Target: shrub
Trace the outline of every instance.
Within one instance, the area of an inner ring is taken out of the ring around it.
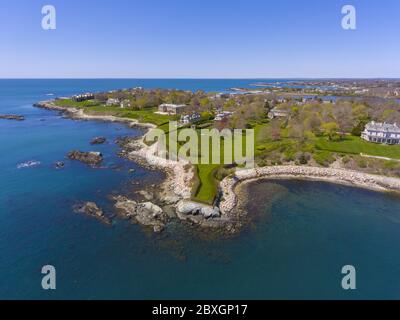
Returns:
[[[322,166],[327,167],[332,163],[336,160],[335,159],[331,153],[326,151],[319,151],[315,153],[314,152],[313,158],[318,164]]]
[[[289,162],[294,161],[295,159],[295,152],[292,150],[286,150],[284,153],[284,158],[283,156],[284,161]]]
[[[229,169],[225,168],[221,167],[223,168],[218,168],[215,173],[215,178],[220,181],[234,173],[235,170],[233,168]]]
[[[342,158],[342,162],[345,164],[349,163],[351,159],[349,156],[345,156]]]
[[[357,160],[357,165],[361,168],[367,168],[368,164],[366,160],[361,158]]]
[[[300,153],[297,158],[297,161],[302,165],[306,165],[310,159],[310,155],[305,153]]]

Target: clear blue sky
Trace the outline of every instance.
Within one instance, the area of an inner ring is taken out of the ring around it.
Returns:
[[[96,77],[165,78],[235,78],[370,77],[400,77],[400,0],[162,0],[0,0],[0,78],[7,78],[92,78]],[[57,10],[57,30],[44,32],[41,27],[41,7],[47,4],[53,4]],[[346,4],[353,4],[357,10],[357,31],[346,31],[341,28],[341,7]]]

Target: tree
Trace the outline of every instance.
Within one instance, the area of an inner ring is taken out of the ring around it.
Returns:
[[[341,136],[343,136],[346,132],[350,132],[352,128],[354,122],[353,119],[353,114],[352,105],[348,102],[338,102],[332,110],[332,113],[339,127]]]
[[[320,117],[317,113],[313,112],[309,114],[308,114],[304,120],[304,128],[309,131],[313,132],[317,136],[321,134],[321,130],[320,130],[322,122]]]
[[[101,103],[106,103],[106,102],[108,99],[108,95],[105,93],[96,93],[95,96],[95,100],[99,101]]]
[[[207,98],[203,98],[201,99],[200,100],[200,106],[203,108],[205,108],[209,106],[210,102],[211,101]]]
[[[273,123],[271,129],[271,138],[273,141],[277,141],[281,140],[281,132],[280,123],[276,121],[276,122]]]
[[[339,129],[339,125],[335,122],[330,122],[322,124],[321,128],[324,133],[329,137],[329,140],[336,140],[338,136],[338,134],[337,133]]]

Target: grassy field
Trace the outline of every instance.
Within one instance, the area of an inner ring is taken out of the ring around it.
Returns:
[[[316,147],[318,150],[322,150],[339,153],[352,154],[358,154],[362,153],[368,155],[384,157],[396,159],[400,159],[400,146],[394,145],[390,146],[390,145],[375,144],[363,140],[359,137],[351,136],[346,136],[344,140],[335,142],[336,141],[330,141],[325,137],[318,138],[316,143]]]
[[[78,108],[83,108],[87,114],[98,115],[110,115],[137,120],[143,123],[149,123],[161,126],[169,122],[178,118],[172,116],[156,114],[157,108],[148,108],[141,110],[133,110],[125,109],[115,106],[104,106],[97,102],[92,100],[81,102],[76,102],[70,99],[66,99],[62,100],[58,100],[56,105],[63,106],[68,106]]]
[[[200,179],[200,184],[198,189],[194,196],[194,200],[210,204],[212,203],[216,196],[218,191],[218,183],[214,176],[215,171],[222,165],[212,165],[214,164],[205,165],[199,164],[201,165],[197,165],[198,175],[199,181]]]
[[[73,107],[78,108],[82,108],[89,107],[100,106],[100,103],[96,101],[92,100],[89,100],[81,102],[77,102],[71,99],[59,99],[61,100],[57,100],[56,103],[58,106]]]
[[[165,115],[155,114],[156,108],[148,108],[141,110],[132,110],[124,109],[117,107],[95,106],[94,107],[86,108],[85,111],[89,114],[107,114],[125,118],[138,120],[139,122],[146,123],[150,123],[159,126],[166,124],[170,121],[175,120],[175,118],[171,116]]]

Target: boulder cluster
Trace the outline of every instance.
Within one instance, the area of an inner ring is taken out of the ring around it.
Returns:
[[[68,154],[68,158],[71,160],[75,160],[91,165],[99,165],[103,161],[103,157],[101,153],[99,152],[86,152],[76,151],[72,151]]]
[[[154,232],[159,233],[163,231],[167,222],[167,216],[160,207],[150,202],[139,203],[135,201],[129,199],[125,197],[120,196],[115,198],[116,201],[115,208],[118,209],[123,216],[129,219],[133,219],[137,223],[143,226],[152,228]]]

